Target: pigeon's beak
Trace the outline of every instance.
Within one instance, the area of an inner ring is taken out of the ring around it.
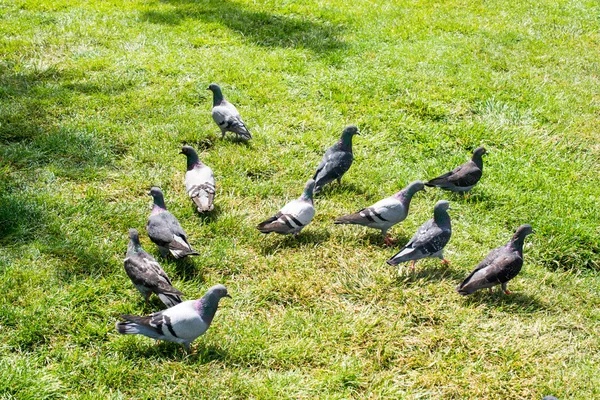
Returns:
[[[227,297],[231,299],[232,298],[231,295],[227,294],[224,296]]]
[[[424,186],[421,190],[424,192],[427,192]]]
[[[210,90],[210,87],[207,87],[206,90]]]
[[[180,151],[179,154],[186,154],[182,151]]]

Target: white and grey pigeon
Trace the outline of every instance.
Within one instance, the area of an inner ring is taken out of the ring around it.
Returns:
[[[180,154],[186,155],[187,159],[187,170],[185,178],[186,191],[196,206],[199,212],[212,211],[214,208],[213,202],[215,194],[215,181],[212,169],[200,161],[197,152],[190,146],[183,146]]]
[[[225,286],[221,285],[215,285],[200,299],[186,301],[164,310],[146,316],[120,315],[128,322],[116,322],[116,328],[119,334],[140,334],[155,339],[178,343],[183,345],[189,352],[191,342],[206,332],[210,326],[217,310],[221,298],[230,297]]]
[[[166,256],[169,252],[177,259],[190,255],[200,255],[191,246],[188,241],[187,235],[174,215],[167,211],[164,201],[164,197],[162,191],[156,187],[152,187],[149,194],[153,197],[153,207],[146,227],[148,235],[153,242],[157,245],[162,255]]]
[[[402,221],[407,217],[411,200],[414,194],[419,191],[424,190],[424,183],[421,181],[414,181],[402,190],[391,196],[381,200],[369,207],[362,209],[356,213],[343,216],[336,218],[334,224],[355,224],[381,230],[384,240],[387,245],[393,244],[393,240],[387,235],[387,231],[394,225]]]
[[[352,140],[353,136],[359,134],[358,128],[353,125],[349,125],[343,131],[340,140],[326,151],[314,175],[315,185],[314,193],[316,194],[327,184],[335,180],[340,184],[342,176],[348,171],[351,166],[353,161],[352,144]]]
[[[497,285],[501,285],[503,291],[507,294],[511,293],[507,288],[507,283],[519,273],[523,264],[523,246],[525,237],[533,232],[531,225],[525,224],[518,227],[508,244],[499,247],[493,250],[477,265],[473,271],[456,289],[458,293],[464,296],[469,295],[480,289],[487,288],[491,288]]]
[[[482,176],[483,164],[483,160],[482,156],[487,153],[484,147],[478,147],[474,152],[471,160],[457,167],[453,170],[429,181],[424,184],[431,187],[437,187],[456,192],[468,192],[476,185]]]
[[[235,106],[227,101],[223,95],[220,87],[217,84],[211,83],[207,89],[212,91],[213,95],[213,100],[212,117],[221,130],[222,136],[223,138],[226,132],[231,132],[236,134],[236,138],[240,137],[245,140],[250,140],[252,137]]]
[[[274,216],[260,223],[256,228],[261,232],[267,234],[273,232],[281,234],[292,234],[296,235],[307,225],[311,222],[315,214],[315,210],[313,206],[313,199],[312,199],[315,182],[311,179],[306,184],[303,193],[299,198],[288,203]]]
[[[450,239],[451,235],[451,222],[447,210],[450,209],[448,201],[439,200],[434,207],[434,218],[429,220],[419,227],[416,233],[411,239],[400,251],[386,262],[390,265],[395,266],[403,262],[412,261],[411,268],[413,271],[416,260],[431,257],[437,257],[443,260],[443,264],[450,262],[443,257],[443,249]]]
[[[140,243],[138,230],[131,228],[129,231],[129,242],[124,265],[125,270],[134,285],[142,295],[147,303],[152,293],[155,293],[167,307],[171,307],[182,302],[181,296],[184,294],[172,286],[170,279],[162,268],[152,255],[144,251]]]

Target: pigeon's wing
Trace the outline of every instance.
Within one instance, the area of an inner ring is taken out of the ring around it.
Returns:
[[[152,256],[144,257],[144,253],[127,257],[124,261],[124,266],[127,274],[136,286],[142,286],[148,290],[157,294],[162,293],[178,296],[184,295],[181,291],[173,287],[169,278],[165,272]],[[178,302],[182,302],[180,298]]]
[[[343,176],[345,172],[347,172],[353,161],[353,155],[351,152],[341,151],[337,151],[328,155],[326,154],[326,159],[320,164],[321,168],[318,168],[317,172],[314,177],[316,182],[314,187],[321,187],[330,182]]]
[[[314,216],[314,207],[309,203],[299,200],[295,200],[285,205],[275,216],[274,216],[264,221],[257,226],[258,230],[264,233],[276,232],[279,233],[290,233],[299,231],[311,221]]]
[[[515,252],[495,249],[487,256],[457,288],[458,292],[464,295],[470,294],[479,289],[490,287],[499,284],[507,282],[516,276],[522,267],[523,261],[521,257]]]
[[[251,138],[250,133],[234,105],[225,100],[219,105],[213,107],[212,114],[213,118],[221,130],[233,132],[241,135],[247,138]]]
[[[148,221],[146,228],[148,235],[152,240],[155,243],[160,246],[167,247],[173,240],[174,234],[167,223],[165,219],[161,217],[164,213],[151,216]]]
[[[478,182],[482,175],[481,170],[474,162],[470,161],[457,167],[452,171],[426,182],[428,186],[437,186],[443,188],[452,189],[453,187],[462,188],[472,187],[474,185]]]
[[[380,201],[369,207],[363,209],[355,213],[339,217],[335,221],[336,224],[356,224],[365,226],[388,225],[392,225],[403,219],[402,215],[405,219],[404,207],[400,201],[393,197],[388,197]]]
[[[418,228],[416,233],[404,247],[388,261],[388,264],[393,265],[412,260],[416,260],[427,257],[435,256],[441,252],[450,239],[451,233],[449,230],[440,228],[432,218]]]

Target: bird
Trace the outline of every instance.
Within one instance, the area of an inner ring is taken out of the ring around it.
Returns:
[[[336,179],[340,185],[342,176],[348,171],[353,162],[352,143],[353,136],[359,134],[358,128],[353,125],[348,125],[343,131],[340,140],[326,151],[313,177],[315,181],[315,186],[314,193],[317,194],[327,184]]]
[[[474,152],[471,160],[457,167],[453,170],[447,173],[426,182],[425,185],[431,187],[436,187],[455,192],[468,192],[477,184],[482,176],[483,164],[482,156],[487,153],[484,147],[478,147]]]
[[[190,146],[182,146],[181,154],[187,155],[187,170],[185,178],[186,191],[196,206],[199,212],[212,211],[214,208],[213,202],[215,194],[215,181],[212,169],[200,161],[197,152]]]
[[[429,220],[420,226],[415,234],[411,239],[400,251],[387,261],[387,264],[395,266],[403,262],[412,261],[411,268],[414,272],[414,267],[416,260],[431,257],[437,257],[442,259],[442,263],[450,262],[443,257],[443,249],[449,241],[451,236],[451,222],[447,210],[450,209],[449,202],[444,200],[439,200],[434,207],[434,218]]]
[[[298,235],[303,228],[311,222],[315,214],[315,210],[313,206],[313,191],[315,183],[311,178],[306,184],[303,193],[299,198],[288,203],[274,216],[264,221],[257,225],[257,229],[261,232],[267,234],[273,232],[281,234],[291,234]]]
[[[226,132],[231,132],[236,134],[236,138],[240,137],[245,140],[251,140],[252,136],[246,126],[234,105],[225,100],[220,87],[216,84],[212,82],[207,89],[213,92],[213,100],[212,117],[221,130],[222,138],[224,137]]]
[[[127,322],[117,322],[115,326],[119,334],[140,334],[155,339],[178,343],[183,345],[187,351],[190,351],[190,343],[206,332],[210,326],[217,310],[221,298],[226,297],[232,298],[223,284],[212,286],[201,299],[185,301],[167,309],[153,313],[148,316],[137,316],[124,314],[120,316]]]
[[[134,285],[143,296],[147,305],[148,299],[154,292],[167,307],[171,307],[182,302],[181,296],[184,294],[172,286],[170,279],[153,256],[146,252],[142,247],[140,243],[138,230],[131,228],[129,231],[129,242],[124,265],[125,270]]]
[[[458,293],[464,296],[469,295],[480,289],[489,288],[491,293],[493,286],[500,284],[505,294],[511,293],[507,288],[507,283],[519,273],[523,264],[523,244],[526,236],[533,233],[532,225],[525,224],[518,227],[510,241],[505,245],[494,249],[480,262],[466,279],[456,287]]]
[[[391,196],[381,200],[369,207],[363,209],[353,214],[346,215],[336,218],[334,224],[353,224],[360,225],[375,229],[380,229],[386,244],[389,245],[393,244],[393,240],[387,235],[387,231],[394,225],[403,221],[407,217],[411,200],[414,194],[424,189],[424,183],[418,180],[411,183],[402,190]]]
[[[199,253],[192,248],[188,241],[187,236],[176,217],[166,210],[163,193],[158,187],[152,187],[149,193],[153,198],[153,207],[147,223],[146,228],[149,237],[158,247],[162,255],[166,256],[169,252],[177,259],[190,255],[199,255]]]

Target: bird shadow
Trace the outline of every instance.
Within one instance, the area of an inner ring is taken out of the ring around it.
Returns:
[[[303,231],[298,236],[290,235],[286,235],[282,238],[277,238],[265,244],[261,249],[262,255],[270,255],[281,249],[293,249],[311,247],[318,243],[322,243],[328,240],[332,234],[327,230],[320,230],[318,231]]]
[[[152,23],[172,26],[181,24],[187,19],[201,20],[205,23],[217,23],[236,33],[244,40],[256,45],[265,47],[296,48],[306,48],[319,55],[330,53],[347,47],[346,43],[339,38],[345,28],[341,24],[328,21],[321,21],[295,16],[279,15],[262,11],[253,10],[250,6],[227,0],[162,0],[162,4],[173,6],[169,9],[157,10],[147,10],[142,13],[142,20]]]
[[[201,281],[202,283],[205,279],[203,274],[200,270],[197,264],[197,261],[190,257],[193,256],[189,256],[181,259],[177,259],[169,258],[169,261],[172,261],[175,265],[175,270],[179,278],[183,280],[190,280],[192,279]]]
[[[490,306],[492,306],[499,311],[511,313],[549,310],[551,306],[534,296],[520,292],[514,292],[508,295],[505,294],[501,291],[499,286],[493,288],[493,292],[491,294],[488,289],[483,289],[476,292],[469,296],[465,296],[465,305],[474,306],[478,306],[483,302],[487,303]]]
[[[187,364],[207,364],[214,361],[223,361],[227,358],[227,354],[222,348],[211,345],[203,346],[199,344],[195,346],[192,344],[192,352],[187,352],[181,344],[163,341],[154,344],[146,343],[141,343],[137,341],[129,341],[122,344],[120,349],[126,359],[150,359],[154,358],[171,361],[181,361]]]
[[[397,252],[400,247],[407,242],[411,238],[402,232],[391,234],[390,236],[394,242],[392,245],[387,245],[384,240],[383,235],[377,230],[369,229],[363,234],[358,235],[357,239],[357,243],[361,245],[370,246],[375,246],[380,247],[384,249],[389,249],[394,252],[390,256],[390,257]]]
[[[427,282],[448,280],[461,281],[464,277],[464,271],[454,269],[451,264],[443,264],[439,262],[430,263],[432,262],[421,262],[422,266],[419,266],[419,261],[415,266],[415,270],[413,273],[410,268],[410,262],[406,263],[403,263],[400,268],[401,270],[396,279],[396,283],[401,283],[422,281]]]
[[[207,224],[213,222],[215,222],[218,218],[222,211],[221,207],[217,204],[213,204],[214,206],[213,210],[204,212],[201,212],[197,211],[197,208],[193,202],[191,204],[191,208],[198,216],[198,217],[202,223],[203,224]]]
[[[351,182],[343,182],[340,184],[334,181],[326,185],[314,196],[317,197],[322,197],[326,195],[336,195],[340,194],[351,195],[364,195],[367,193],[364,188],[365,187],[360,187],[355,184]]]

